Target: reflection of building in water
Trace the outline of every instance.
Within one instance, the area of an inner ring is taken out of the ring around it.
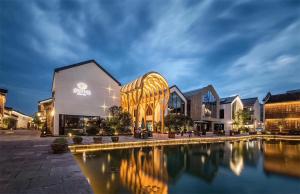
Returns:
[[[223,156],[222,152],[223,152],[222,148],[224,144],[204,144],[200,145],[194,145],[196,146],[191,145],[189,146],[189,150],[187,158],[187,170],[186,168],[187,173],[202,179],[208,182],[212,182],[215,177],[216,177],[219,165],[221,161]]]
[[[129,160],[125,160],[125,159],[121,161],[120,172],[120,179],[122,184],[129,189],[132,193],[168,193],[168,186],[167,182],[168,178],[167,174],[168,175],[166,167],[166,158],[163,154],[163,151],[157,147],[152,148],[154,149],[149,148],[151,151],[144,152],[140,151],[136,155],[132,152]]]
[[[224,148],[224,156],[222,162],[222,166],[228,167],[235,175],[240,176],[244,168],[244,166],[256,166],[258,162],[260,155],[260,142],[258,141],[237,141],[235,142],[226,142]]]
[[[296,177],[300,177],[300,170],[299,166],[300,162],[300,144],[298,143],[292,144],[294,143],[281,141],[278,143],[279,142],[266,141],[263,146],[264,150],[264,170],[268,173],[272,173],[279,174]]]

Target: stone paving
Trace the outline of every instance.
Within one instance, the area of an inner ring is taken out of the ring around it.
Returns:
[[[23,131],[17,131],[13,134],[7,134],[1,133],[0,138],[0,193],[3,194],[20,193],[24,194],[29,193],[54,193],[58,194],[79,193],[93,193],[90,186],[73,158],[72,154],[70,152],[62,154],[52,154],[49,146],[54,138],[40,138],[38,132],[22,130]]]

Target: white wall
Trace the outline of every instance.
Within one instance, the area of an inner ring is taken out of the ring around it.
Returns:
[[[54,117],[54,135],[58,135],[59,131],[59,114],[79,115],[92,116],[99,116],[104,117],[108,116],[107,110],[105,111],[101,106],[105,105],[108,107],[120,104],[120,86],[109,76],[101,69],[95,64],[92,62],[87,64],[63,70],[55,73],[54,80],[53,91],[55,91],[54,98],[54,108],[55,112]],[[77,87],[77,83],[82,82],[88,85],[87,90],[91,90],[91,95],[83,96],[73,93],[73,89]],[[109,87],[113,88],[111,92],[107,89]],[[117,97],[113,100],[112,96]]]
[[[15,115],[17,115],[18,119],[17,117],[17,123],[16,128],[26,128],[28,127],[28,123],[32,121],[32,117],[27,116],[15,111],[11,112]]]
[[[227,134],[228,131],[228,134],[230,130],[232,130],[233,117],[234,115],[232,113],[232,107],[235,102],[237,103],[237,107],[236,111],[243,109],[243,104],[239,96],[237,96],[231,103],[223,104],[220,105],[220,109],[224,109],[224,119],[221,119],[221,120],[224,124],[224,129]]]
[[[254,122],[254,126],[255,130],[257,128],[259,123],[261,122],[260,119],[260,105],[258,100],[257,100],[254,105],[253,107],[254,109],[254,116],[255,120]]]

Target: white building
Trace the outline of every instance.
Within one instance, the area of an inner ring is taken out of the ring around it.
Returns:
[[[220,120],[224,123],[224,127],[225,133],[229,133],[230,130],[232,130],[232,125],[234,118],[235,115],[237,111],[243,109],[243,104],[240,97],[238,95],[230,97],[222,98],[221,97],[220,104]]]
[[[62,135],[67,133],[69,129],[80,129],[85,127],[88,122],[99,119],[99,117],[104,118],[108,116],[108,108],[112,106],[120,104],[120,88],[121,84],[110,74],[94,60],[90,60],[79,63],[55,69],[54,72],[52,87],[52,101],[47,100],[51,103],[51,109],[47,108],[47,115],[50,114],[50,118],[46,117],[46,121],[50,128],[51,132],[55,135]]]
[[[251,116],[248,127],[251,129],[255,129],[261,126],[262,122],[261,121],[261,109],[259,101],[260,100],[256,97],[252,98],[242,99],[243,105],[244,105],[244,109],[249,111]]]

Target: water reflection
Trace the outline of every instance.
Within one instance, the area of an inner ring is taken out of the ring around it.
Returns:
[[[219,185],[226,181],[219,181],[218,178],[229,178],[237,184],[239,184],[239,177],[242,176],[250,181],[260,181],[261,184],[266,183],[271,183],[267,177],[274,174],[282,176],[291,176],[300,178],[300,142],[274,141],[259,141],[243,141],[207,144],[171,146],[162,146],[134,149],[129,149],[97,152],[93,153],[85,153],[82,155],[76,155],[75,157],[85,175],[89,181],[95,193],[103,194],[110,193],[167,193],[177,189],[184,189],[179,184],[189,177],[204,182],[208,190],[212,183]],[[280,178],[274,181],[282,181]],[[241,182],[240,186],[244,185]],[[185,187],[190,187],[186,184]]]

